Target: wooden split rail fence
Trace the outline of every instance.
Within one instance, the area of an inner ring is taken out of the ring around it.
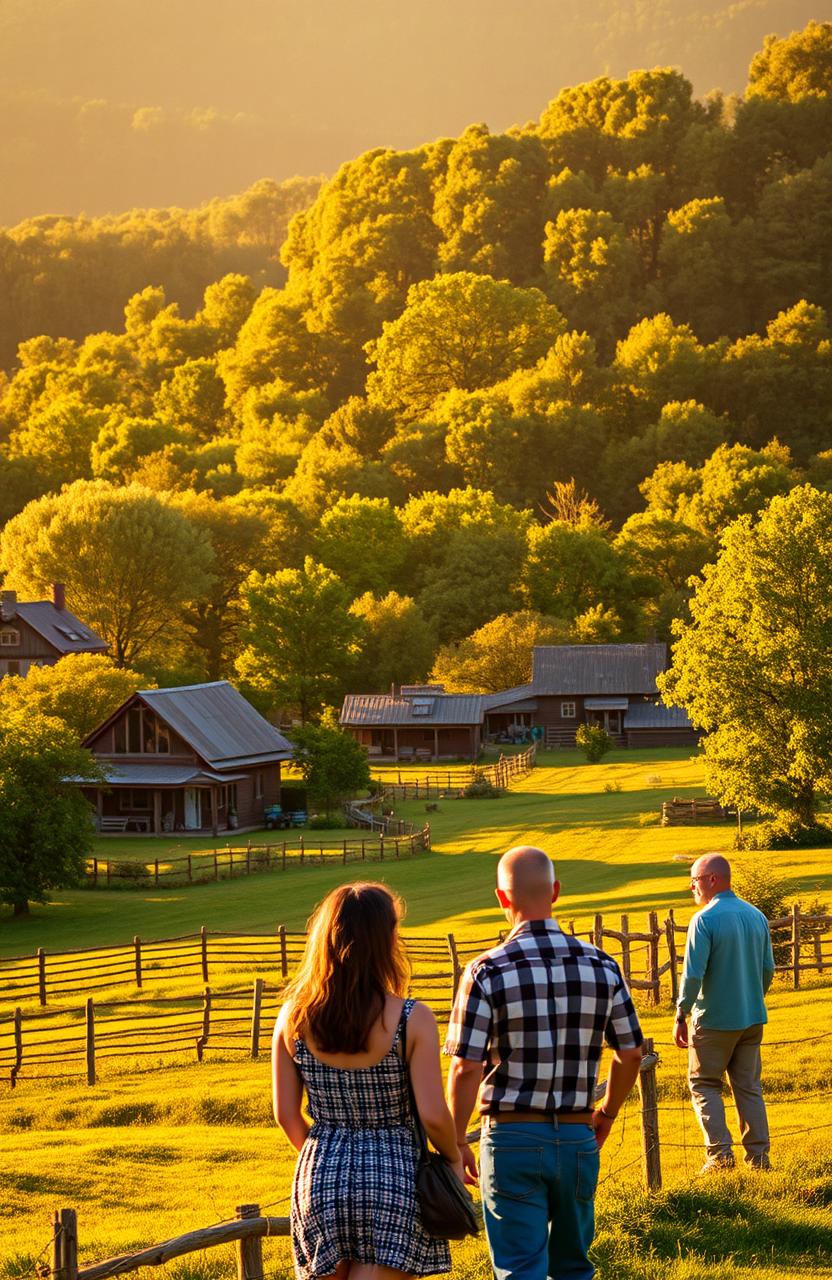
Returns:
[[[147,944],[137,937],[125,947],[49,956],[41,950],[34,956],[0,963],[0,998],[6,1002],[6,1014],[0,1016],[0,1074],[10,1081],[72,1075],[94,1082],[100,1059],[194,1053],[200,1061],[205,1051],[242,1052],[257,1058],[269,1023],[278,1010],[282,988],[297,966],[305,945],[305,935],[280,928],[273,934],[225,935],[201,930],[198,935]],[[590,930],[576,932],[573,921],[567,927],[617,958],[630,988],[643,993],[648,1006],[677,998],[686,926],[677,922],[671,910],[661,925],[652,911],[645,930],[631,929],[628,915],[621,916],[618,929],[597,915]],[[472,958],[498,941],[495,936],[458,940],[451,933],[444,938],[417,936],[406,939],[413,970],[411,993],[428,1004],[441,1021],[446,1021],[464,966]],[[804,915],[797,905],[787,917],[771,922],[778,970],[798,990],[805,974],[832,971],[832,915]],[[201,988],[178,995],[147,995],[145,986],[184,978],[201,980]],[[102,993],[127,984],[142,993],[121,1001]],[[246,968],[253,977],[250,987],[235,985]],[[23,1001],[40,1005],[24,1009]]]
[[[146,863],[95,858],[87,859],[86,876],[88,886],[109,888],[116,883],[140,888],[210,882],[272,870],[286,870],[288,865],[320,865],[327,862],[342,863],[376,861],[413,855],[431,847],[430,825],[426,824],[421,830],[414,830],[412,825],[397,821],[380,825],[378,839],[344,839],[329,842],[300,835],[296,841],[284,840],[279,843],[258,845],[248,842],[245,847],[217,849],[207,853],[157,859]]]
[[[535,766],[537,746],[533,744],[523,752],[500,756],[495,763],[482,765],[474,764],[464,770],[434,770],[414,778],[403,778],[400,770],[394,782],[390,775],[377,775],[373,780],[382,788],[381,797],[388,799],[432,799],[447,794],[456,795],[477,778],[485,778],[496,786],[506,790],[514,781],[529,774]]]

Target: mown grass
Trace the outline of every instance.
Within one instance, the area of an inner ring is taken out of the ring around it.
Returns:
[[[302,928],[312,906],[333,884],[367,874],[386,880],[408,899],[407,931],[441,934],[451,928],[462,937],[496,931],[503,923],[491,890],[496,859],[507,846],[522,841],[541,843],[556,859],[565,891],[558,915],[585,925],[596,910],[610,916],[629,911],[633,928],[648,910],[674,907],[682,920],[691,912],[685,860],[706,849],[731,849],[731,826],[661,829],[657,815],[663,798],[703,792],[700,762],[685,751],[619,752],[601,766],[586,766],[574,752],[544,753],[539,768],[508,796],[496,801],[439,800],[439,811],[426,815],[423,801],[398,806],[401,816],[433,823],[435,852],[382,865],[305,867],[184,889],[112,893],[70,890],[23,922],[0,917],[0,951],[9,956],[42,946],[50,950],[193,932],[203,923],[216,930]],[[209,1054],[204,1064],[147,1059],[125,1071],[118,1059],[103,1065],[101,1083],[92,1091],[73,1082],[23,1082],[0,1103],[0,1273],[5,1280],[27,1273],[48,1238],[51,1210],[65,1204],[78,1209],[82,1260],[88,1261],[159,1240],[233,1213],[234,1205],[255,1200],[281,1214],[291,1179],[292,1154],[270,1121],[268,1063]],[[604,1153],[596,1251],[602,1278],[617,1280],[775,1280],[821,1275],[832,1267],[832,1174],[825,1095],[831,1038],[813,1039],[832,1029],[832,989],[817,976],[799,993],[777,980],[765,1053],[765,1075],[777,1171],[756,1179],[739,1171],[703,1185],[693,1179],[702,1159],[701,1140],[688,1103],[683,1056],[670,1044],[670,1008],[644,1011],[645,1032],[654,1036],[661,1056],[658,1074],[665,1192],[647,1199],[640,1190],[638,1104],[631,1100]],[[832,873],[823,850],[778,855],[778,866],[797,896],[819,890],[832,899]],[[234,1273],[230,1247],[167,1266],[168,1280],[219,1280]],[[484,1280],[491,1275],[481,1241],[454,1247],[454,1276]],[[285,1240],[266,1243],[266,1271],[288,1279],[292,1270]]]

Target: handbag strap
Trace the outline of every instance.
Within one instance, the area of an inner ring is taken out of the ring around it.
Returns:
[[[406,1001],[402,1011],[400,1022],[401,1033],[400,1038],[401,1054],[406,1076],[410,1108],[421,1155],[426,1158],[429,1152],[426,1134],[418,1112],[407,1055],[407,1022],[409,1011]]]

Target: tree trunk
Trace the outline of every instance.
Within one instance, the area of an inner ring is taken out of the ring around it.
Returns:
[[[15,901],[13,905],[13,914],[14,918],[26,916],[30,915],[28,899],[23,899]]]

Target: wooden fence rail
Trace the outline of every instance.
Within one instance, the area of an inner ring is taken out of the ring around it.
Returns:
[[[286,840],[273,844],[253,844],[249,841],[245,847],[217,849],[209,853],[158,859],[146,862],[93,858],[87,859],[85,871],[86,881],[91,888],[108,888],[115,884],[145,890],[148,886],[197,884],[272,870],[286,870],[288,865],[320,865],[326,862],[346,863],[361,861],[379,861],[413,855],[432,846],[429,823],[419,830],[399,820],[391,820],[376,827],[378,838],[346,839],[331,841],[300,835],[296,841]]]
[[[456,795],[475,779],[484,777],[500,788],[507,788],[514,781],[529,774],[535,766],[537,746],[533,744],[524,751],[507,755],[501,754],[495,763],[482,765],[473,764],[464,770],[431,771],[415,778],[403,778],[400,770],[394,782],[388,774],[375,776],[373,780],[382,788],[381,797],[392,800],[430,799],[450,793]]]

